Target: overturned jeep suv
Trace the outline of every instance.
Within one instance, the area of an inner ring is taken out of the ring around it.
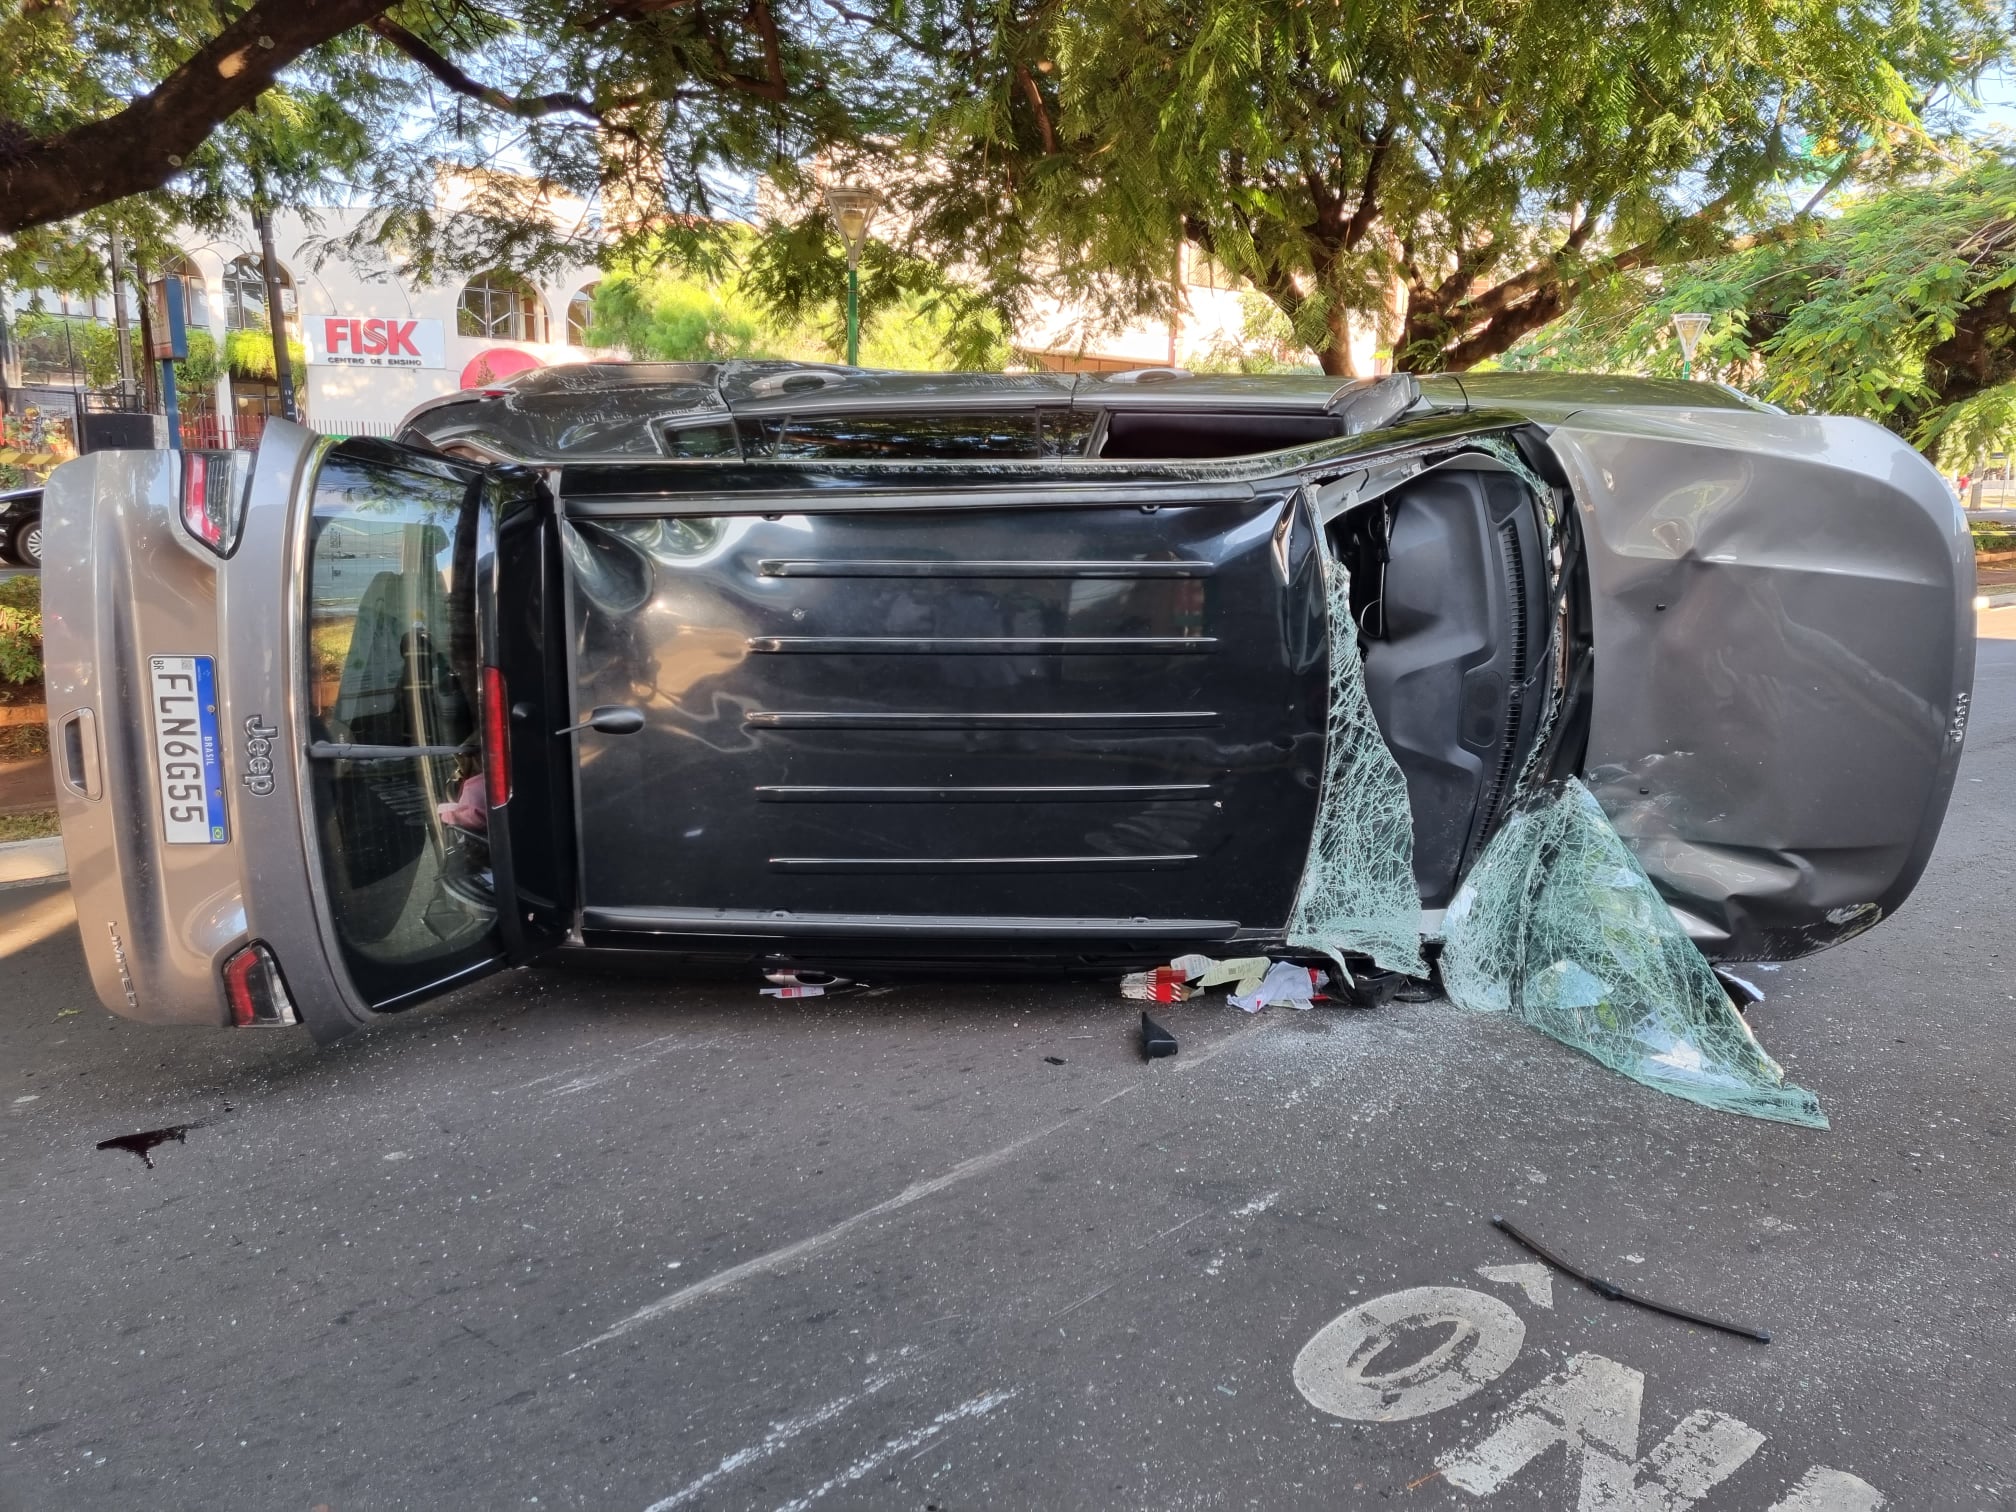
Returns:
[[[548,369],[423,406],[392,443],[269,425],[257,453],[97,453],[58,470],[45,505],[48,692],[64,834],[90,972],[112,1011],[154,1023],[304,1023],[326,1041],[513,962],[602,950],[773,969],[1118,972],[1193,951],[1424,971],[1486,849],[1538,795],[1579,780],[1684,935],[1712,962],[1795,958],[1867,929],[1907,897],[1936,839],[1959,756],[1972,669],[1972,554],[1952,495],[1908,445],[1861,420],[1788,416],[1714,385],[1552,375],[1385,378],[900,374],[778,363],[596,364]]]

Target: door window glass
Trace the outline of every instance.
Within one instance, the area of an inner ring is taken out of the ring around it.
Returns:
[[[475,591],[480,495],[463,477],[345,456],[339,448],[320,471],[312,520],[307,625],[312,785],[318,841],[332,922],[353,981],[376,1006],[431,985],[494,954],[497,909],[491,878],[481,751]]]

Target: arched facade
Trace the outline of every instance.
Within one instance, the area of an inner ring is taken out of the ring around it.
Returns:
[[[543,300],[531,284],[518,275],[501,269],[479,274],[463,287],[456,306],[456,327],[459,335],[479,339],[541,343],[547,340],[547,319]]]
[[[589,283],[574,293],[569,300],[567,311],[567,328],[566,339],[570,345],[588,346],[587,335],[593,321],[593,309],[595,292],[600,287],[599,281]]]
[[[242,255],[225,264],[222,281],[226,331],[271,330],[266,305],[266,290],[260,260],[249,255]],[[298,303],[293,279],[283,264],[276,267],[281,294],[283,316],[288,334],[298,340],[300,335]]]

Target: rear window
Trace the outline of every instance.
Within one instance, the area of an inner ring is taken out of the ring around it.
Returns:
[[[460,473],[344,456],[339,449],[322,467],[315,494],[309,559],[308,622],[311,782],[323,871],[332,922],[353,981],[368,1000],[382,1007],[492,956],[496,906],[492,888],[481,760],[475,592],[480,493]]]

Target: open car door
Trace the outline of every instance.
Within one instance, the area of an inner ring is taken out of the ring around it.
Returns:
[[[226,575],[226,617],[240,640],[231,594],[241,581],[252,591],[266,572],[294,584],[295,635],[243,638],[246,686],[291,681],[298,694],[285,704],[259,704],[275,752],[299,742],[298,790],[282,762],[239,802],[247,818],[247,918],[254,935],[275,941],[301,1016],[324,1039],[444,992],[530,953],[544,938],[515,901],[509,669],[527,668],[515,697],[529,710],[545,706],[540,653],[521,644],[541,612],[539,485],[522,470],[496,470],[367,439],[330,446],[293,428],[268,432],[254,467],[244,543]],[[284,873],[305,848],[313,916],[299,917],[300,888]],[[499,577],[512,580],[511,613],[499,618]],[[319,940],[327,973],[305,959],[310,940]],[[278,838],[291,823],[300,825],[293,845]]]

